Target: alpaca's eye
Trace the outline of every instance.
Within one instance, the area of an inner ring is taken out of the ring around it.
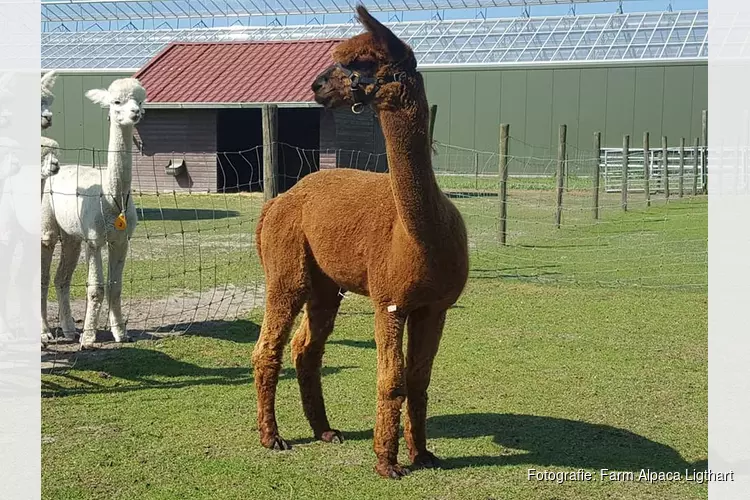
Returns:
[[[116,105],[120,105],[121,103],[121,101],[117,100],[116,99],[113,103]]]

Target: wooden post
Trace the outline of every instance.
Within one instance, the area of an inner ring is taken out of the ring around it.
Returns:
[[[479,191],[478,187],[479,165],[479,153],[475,151],[474,156],[474,160],[475,182],[475,191]]]
[[[650,179],[650,141],[649,132],[644,132],[643,138],[644,178],[644,188],[647,208],[651,206]]]
[[[263,186],[264,194],[264,200],[267,201],[277,196],[278,194],[277,178],[278,174],[278,145],[277,141],[278,133],[278,107],[275,105],[263,105],[262,111],[263,151],[263,160],[264,182]]]
[[[708,117],[708,111],[703,109],[702,116],[702,144],[703,148],[702,153],[702,190],[703,194],[707,194],[707,175],[708,153],[708,139],[707,135]]]
[[[693,178],[692,188],[691,193],[692,196],[696,196],[698,192],[698,174],[699,168],[700,146],[700,138],[696,138],[694,147]]]
[[[561,226],[562,207],[565,176],[566,146],[567,125],[562,124],[559,128],[558,157],[557,155],[556,186],[556,205],[555,224],[558,230]]]
[[[621,191],[622,207],[623,211],[627,211],[628,199],[628,181],[629,159],[629,155],[630,135],[623,135],[622,160],[622,178]]]
[[[669,174],[668,141],[667,136],[662,136],[662,167],[663,187],[665,195],[665,199],[668,201],[670,197]]]
[[[684,137],[680,139],[679,154],[679,162],[678,185],[678,197],[682,198],[684,194],[684,175],[685,153],[685,146],[686,142]]]
[[[593,205],[592,212],[594,220],[599,218],[599,193],[601,153],[601,132],[595,132],[594,136],[593,153],[594,151],[593,178]]]
[[[501,245],[506,245],[507,237],[507,189],[508,169],[509,147],[509,124],[501,124],[499,151],[499,174],[500,178],[499,189],[500,213],[499,240]]]
[[[436,117],[438,106],[436,105],[431,105],[429,109],[429,132],[430,144],[432,145],[434,141],[434,129]]]

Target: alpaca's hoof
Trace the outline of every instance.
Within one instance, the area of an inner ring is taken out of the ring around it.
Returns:
[[[79,339],[78,335],[75,330],[72,331],[64,331],[63,333],[63,337],[66,341],[70,341],[73,342]]]
[[[291,450],[292,446],[278,435],[276,435],[266,440],[262,440],[262,444],[267,448],[274,450],[279,451]]]
[[[392,479],[400,479],[410,473],[409,469],[398,464],[390,464],[378,463],[375,468],[376,472],[381,476],[385,478]]]
[[[134,338],[128,335],[123,335],[121,336],[115,336],[115,342],[120,343],[127,343],[134,342]]]
[[[412,467],[416,469],[421,468],[439,468],[441,465],[440,461],[435,455],[428,451],[425,451],[412,458]]]
[[[41,334],[41,339],[42,343],[48,342],[54,340],[54,335],[49,331],[43,331]]]
[[[83,350],[95,350],[96,348],[95,344],[92,340],[91,342],[82,342],[80,345],[80,349]]]
[[[92,335],[93,336],[89,336],[86,335],[82,336],[80,342],[80,346],[82,350],[91,350],[95,349],[95,345],[96,337]]]
[[[344,442],[343,434],[340,431],[333,429],[326,431],[321,434],[319,439],[325,442],[329,443],[340,444]]]

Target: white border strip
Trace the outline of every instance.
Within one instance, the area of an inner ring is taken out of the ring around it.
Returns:
[[[41,496],[40,478],[41,472],[40,336],[40,129],[40,47],[40,0],[0,0],[0,150],[0,497],[11,499],[35,499]]]
[[[714,472],[734,472],[732,481],[709,481],[709,499],[725,500],[746,499],[750,490],[750,366],[750,331],[748,313],[750,301],[750,181],[748,159],[750,152],[750,93],[747,86],[750,81],[750,3],[746,0],[709,0],[709,177],[708,181],[709,191],[709,427],[708,441],[709,467]]]

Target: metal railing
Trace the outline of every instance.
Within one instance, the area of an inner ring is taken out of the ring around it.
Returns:
[[[669,190],[676,193],[681,185],[685,191],[691,192],[695,183],[696,189],[702,192],[705,181],[705,173],[706,151],[705,147],[698,147],[697,159],[695,146],[685,146],[682,158],[679,147],[667,147],[666,167],[662,148],[649,149],[649,188],[652,193],[664,193],[665,185],[669,185]],[[602,148],[600,152],[600,164],[604,185],[604,190],[609,193],[622,191],[623,160],[623,148]],[[628,169],[627,182],[628,192],[644,192],[645,179],[644,158],[644,148],[631,148],[628,155]],[[665,174],[667,178],[665,183]]]

